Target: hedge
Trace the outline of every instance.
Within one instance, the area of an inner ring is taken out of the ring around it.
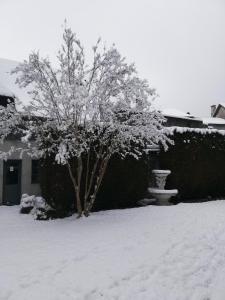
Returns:
[[[98,210],[112,209],[133,207],[136,206],[137,201],[141,199],[145,196],[148,185],[149,172],[149,167],[153,166],[154,156],[149,157],[145,156],[139,160],[129,157],[123,160],[116,156],[114,156],[110,161],[110,162],[96,200],[93,210],[97,211]],[[76,209],[74,206],[75,200],[75,196],[70,178],[69,177],[67,167],[56,164],[50,157],[41,162],[41,185],[42,195],[50,205],[57,209],[63,215],[67,214],[70,211]]]
[[[168,169],[172,171],[167,180],[166,189],[178,188],[179,193],[175,201],[178,202],[206,200],[221,197],[225,197],[225,137],[223,133],[215,130],[179,130],[181,131],[172,130],[171,137],[174,141],[174,145],[171,145],[167,151],[161,151],[158,157],[159,163],[156,159],[153,152],[149,157],[145,156],[139,160],[129,157],[123,160],[115,156],[111,159],[104,179],[96,200],[94,211],[108,209],[127,208],[136,206],[137,201],[145,197],[151,173],[151,169],[155,168]],[[69,212],[74,211],[75,196],[67,168],[56,164],[50,157],[42,162],[41,175],[41,184],[42,194],[49,204],[56,208],[58,212],[64,216]]]
[[[166,188],[177,188],[179,192],[177,201],[199,201],[199,199],[209,199],[225,196],[225,137],[223,132],[206,130],[191,130],[189,131],[178,132],[174,131],[172,137],[174,141],[174,145],[170,146],[168,151],[161,151],[159,158],[160,160],[160,167],[163,169],[169,169],[173,172],[168,178]]]

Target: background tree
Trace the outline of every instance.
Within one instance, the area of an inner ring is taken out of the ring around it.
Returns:
[[[57,163],[67,165],[69,174],[73,185],[76,197],[76,205],[79,217],[83,215],[88,216],[91,210],[111,156],[116,153],[123,157],[130,154],[138,159],[150,145],[162,144],[165,148],[169,140],[166,136],[163,127],[163,118],[161,114],[152,108],[151,104],[156,96],[155,90],[150,88],[148,82],[138,77],[134,64],[128,64],[113,45],[110,49],[103,48],[99,39],[93,49],[93,59],[91,63],[87,62],[83,46],[71,29],[65,28],[63,36],[63,44],[57,55],[58,64],[53,67],[48,58],[41,58],[38,52],[34,52],[29,56],[29,60],[22,63],[13,71],[18,74],[17,82],[22,88],[29,87],[32,101],[23,108],[26,118],[22,117],[21,113],[12,114],[13,105],[9,104],[10,109],[2,109],[2,115],[10,113],[13,121],[1,122],[0,127],[4,139],[19,121],[23,124],[20,131],[28,153],[42,157],[53,155]],[[35,138],[35,143],[31,142]]]

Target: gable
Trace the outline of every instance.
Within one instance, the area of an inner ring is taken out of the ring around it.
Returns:
[[[216,109],[215,113],[214,113],[213,117],[216,117],[225,119],[225,109],[224,105],[220,104],[219,104]]]

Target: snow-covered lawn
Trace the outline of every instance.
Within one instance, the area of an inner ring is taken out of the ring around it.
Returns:
[[[65,219],[46,222],[34,221],[30,215],[20,215],[17,207],[0,207],[0,299],[19,300],[37,300],[92,299],[167,300],[225,300],[225,200],[206,203],[196,204],[180,204],[176,206],[166,207],[151,206],[142,208],[101,212],[93,214],[90,218],[77,220],[73,217]]]

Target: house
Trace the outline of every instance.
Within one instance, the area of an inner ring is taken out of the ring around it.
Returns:
[[[225,103],[220,103],[217,105],[212,105],[211,108],[211,117],[203,118],[203,122],[208,128],[212,128],[221,130],[225,130]]]
[[[185,113],[179,110],[175,109],[166,109],[162,110],[162,113],[166,119],[165,126],[170,127],[174,126],[181,127],[199,128],[203,128],[205,127],[201,118],[194,117],[194,116],[189,113]]]
[[[165,126],[170,127],[174,126],[177,127],[199,128],[205,128],[212,129],[225,130],[225,102],[224,105],[220,104],[216,107],[215,105],[211,106],[211,117],[205,117],[201,118],[199,117],[195,117],[189,113],[186,113],[176,109],[166,109],[162,110],[162,113],[166,119],[166,121]]]
[[[6,204],[8,205],[19,204],[21,196],[21,194],[26,193],[32,195],[40,195],[41,191],[39,180],[39,164],[37,159],[33,159],[24,153],[22,159],[19,153],[13,153],[7,161],[0,160],[0,204]],[[206,128],[225,129],[225,110],[224,105],[219,105],[213,112],[213,116],[210,118],[197,118],[189,113],[185,113],[175,109],[164,109],[162,113],[166,119],[165,126],[169,127],[202,128]],[[18,87],[15,83],[15,78],[9,72],[16,67],[17,63],[12,61],[0,59],[0,105],[5,106],[9,98],[13,102],[16,96],[18,98],[25,104],[29,102],[29,95]],[[0,144],[0,150],[8,151],[13,146],[23,146],[21,142],[15,137],[11,136],[4,144]],[[150,150],[153,152],[152,161],[157,154],[159,148]],[[221,118],[223,111],[224,113],[224,118]],[[156,160],[155,166],[157,167],[158,161]],[[17,106],[18,111],[21,107]]]
[[[39,174],[39,169],[38,160],[32,159],[27,155],[25,153],[21,159],[19,153],[15,153],[6,161],[0,159],[0,205],[3,204],[12,205],[20,203],[21,194],[26,193],[34,195],[40,195]],[[15,83],[15,78],[10,73],[12,69],[16,67],[17,62],[1,59],[0,60],[0,105],[5,106],[8,100],[14,101],[14,98],[17,97],[25,102],[29,97],[27,93],[18,88],[18,87]],[[7,150],[11,148],[11,146],[19,145],[23,146],[21,142],[14,137],[10,137],[4,144],[0,144],[0,150]]]
[[[213,117],[208,117],[206,118],[202,118],[203,124],[209,128],[211,128],[221,130],[225,130],[225,118]]]

